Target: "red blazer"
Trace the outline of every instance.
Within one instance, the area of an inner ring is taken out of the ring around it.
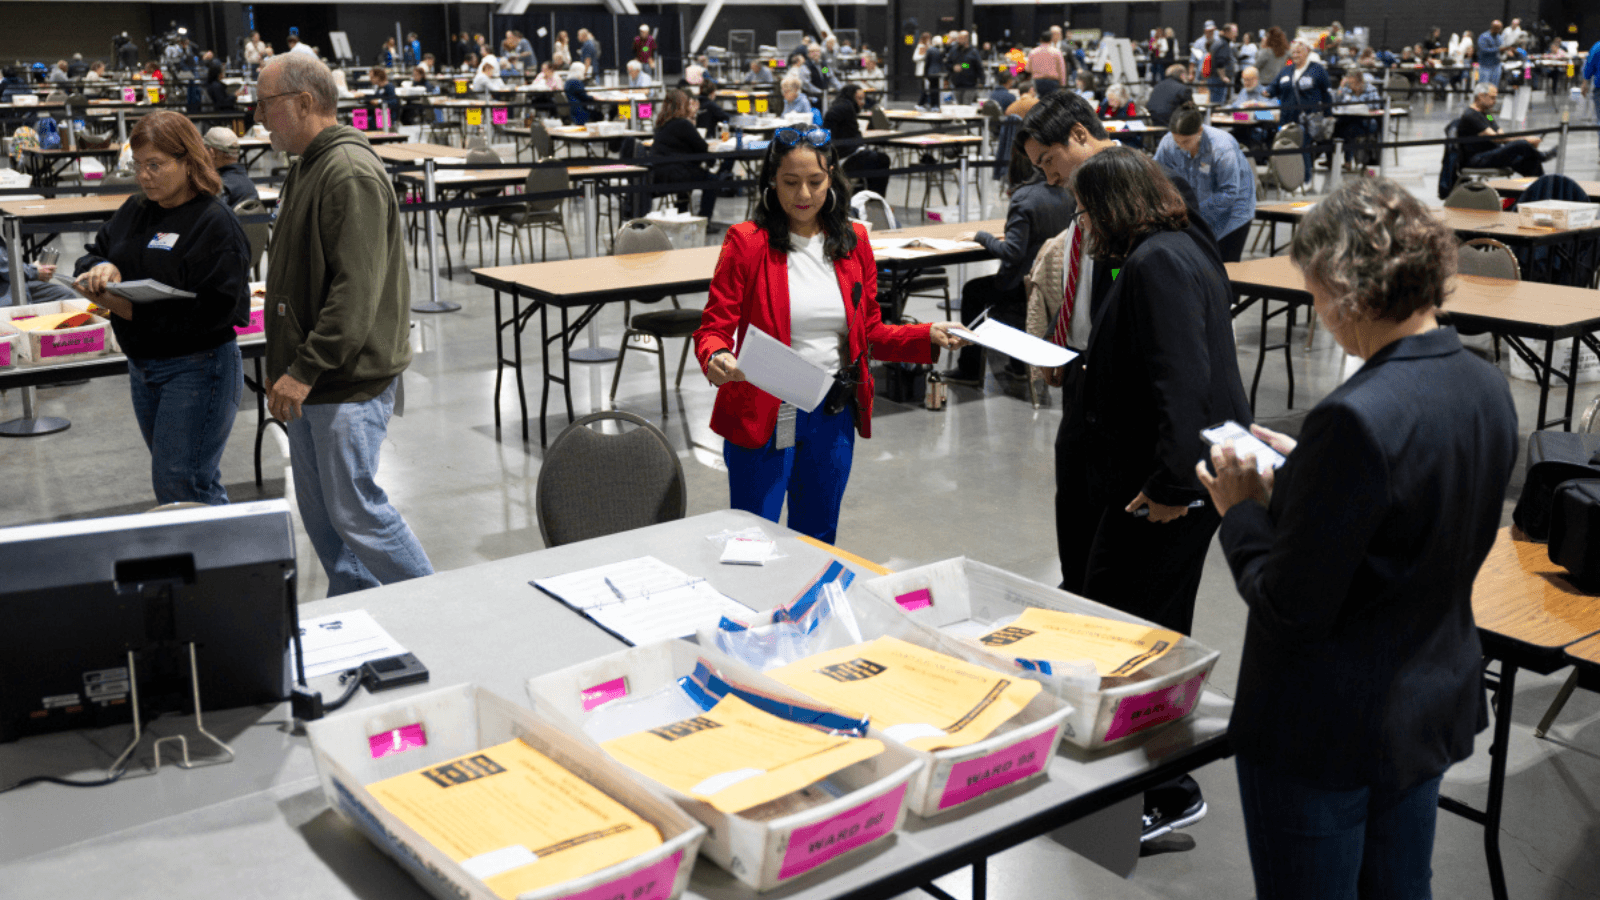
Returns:
[[[720,349],[734,350],[751,324],[787,344],[791,341],[787,257],[768,245],[766,232],[750,221],[736,225],[727,232],[709,290],[709,296],[695,340],[697,358],[704,372],[712,355]],[[874,387],[869,368],[868,349],[872,358],[889,361],[929,363],[937,359],[927,325],[890,325],[883,323],[876,297],[877,269],[864,226],[855,225],[857,245],[852,255],[834,264],[846,310],[850,358],[860,360],[856,428],[863,438],[869,438]],[[765,445],[773,434],[780,400],[746,382],[730,382],[720,387],[711,418],[711,430],[739,446],[754,449]],[[859,306],[850,302],[856,284],[862,285]]]

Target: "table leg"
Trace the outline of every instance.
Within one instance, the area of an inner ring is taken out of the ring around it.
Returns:
[[[547,446],[547,430],[546,419],[549,391],[552,378],[550,371],[550,355],[549,350],[550,340],[548,332],[548,304],[540,304],[541,330],[541,341],[543,361],[543,368],[539,426],[541,441],[541,448]]]
[[[20,267],[25,259],[20,228],[20,217],[8,216],[4,221],[8,257],[13,266]],[[25,279],[18,277],[10,279],[10,305],[24,305],[27,301]]]
[[[1268,312],[1269,302],[1264,298],[1260,298],[1261,316],[1260,331],[1258,341],[1258,358],[1252,382],[1249,401],[1253,413],[1256,409],[1257,393],[1261,377],[1264,369],[1265,357],[1268,351],[1267,338],[1267,331],[1270,316]]]
[[[1540,397],[1536,419],[1537,427],[1541,429],[1545,427],[1548,398],[1553,370],[1552,366],[1554,341],[1546,340],[1543,361],[1543,376],[1540,380]],[[1570,420],[1567,428],[1570,430]]]
[[[71,425],[70,420],[58,417],[39,417],[35,408],[37,388],[30,386],[21,389],[23,408],[23,416],[0,424],[0,435],[11,437],[28,437],[46,435],[67,430]]]
[[[1574,411],[1575,391],[1577,380],[1579,360],[1579,338],[1575,337],[1572,340],[1572,347],[1569,360],[1565,408],[1564,429],[1569,432],[1573,430],[1574,420],[1573,415]]]
[[[1479,810],[1452,798],[1441,795],[1438,802],[1439,807],[1481,825],[1484,829],[1484,844],[1492,897],[1496,900],[1507,900],[1507,892],[1499,844],[1499,835],[1503,804],[1505,779],[1509,750],[1509,739],[1517,665],[1501,658],[1501,669],[1494,692],[1494,733],[1490,749],[1491,763],[1487,803],[1485,810]]]
[[[561,309],[561,327],[562,381],[564,397],[569,424],[576,420],[571,389],[570,326],[568,320],[568,308],[564,305]]]
[[[501,429],[501,422],[500,399],[505,363],[504,336],[505,321],[502,317],[501,293],[497,288],[494,292],[494,311],[497,367],[493,397],[493,407],[495,431],[498,440]]]

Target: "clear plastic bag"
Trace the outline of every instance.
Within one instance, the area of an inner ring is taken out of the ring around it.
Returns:
[[[843,589],[836,580],[823,585],[819,595],[805,597],[789,607],[781,607],[772,611],[770,624],[746,626],[724,618],[715,632],[716,648],[759,671],[768,671],[833,648],[864,642],[862,634]]]

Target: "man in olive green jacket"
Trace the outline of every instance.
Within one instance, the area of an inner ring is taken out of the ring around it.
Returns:
[[[328,575],[330,596],[433,573],[424,550],[374,479],[400,376],[409,364],[409,284],[396,199],[386,171],[363,134],[336,121],[336,85],[327,67],[310,55],[288,54],[272,58],[260,73],[255,117],[270,130],[274,148],[300,158],[292,165],[282,190],[269,258],[265,317],[268,403],[273,416],[287,424],[297,499],[304,527]]]

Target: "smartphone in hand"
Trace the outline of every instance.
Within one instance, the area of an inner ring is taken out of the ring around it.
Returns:
[[[1232,440],[1236,453],[1242,456],[1250,453],[1255,456],[1258,471],[1263,474],[1276,469],[1288,461],[1286,457],[1255,436],[1245,427],[1231,420],[1224,423],[1201,430],[1202,437],[1211,445],[1220,445]]]

